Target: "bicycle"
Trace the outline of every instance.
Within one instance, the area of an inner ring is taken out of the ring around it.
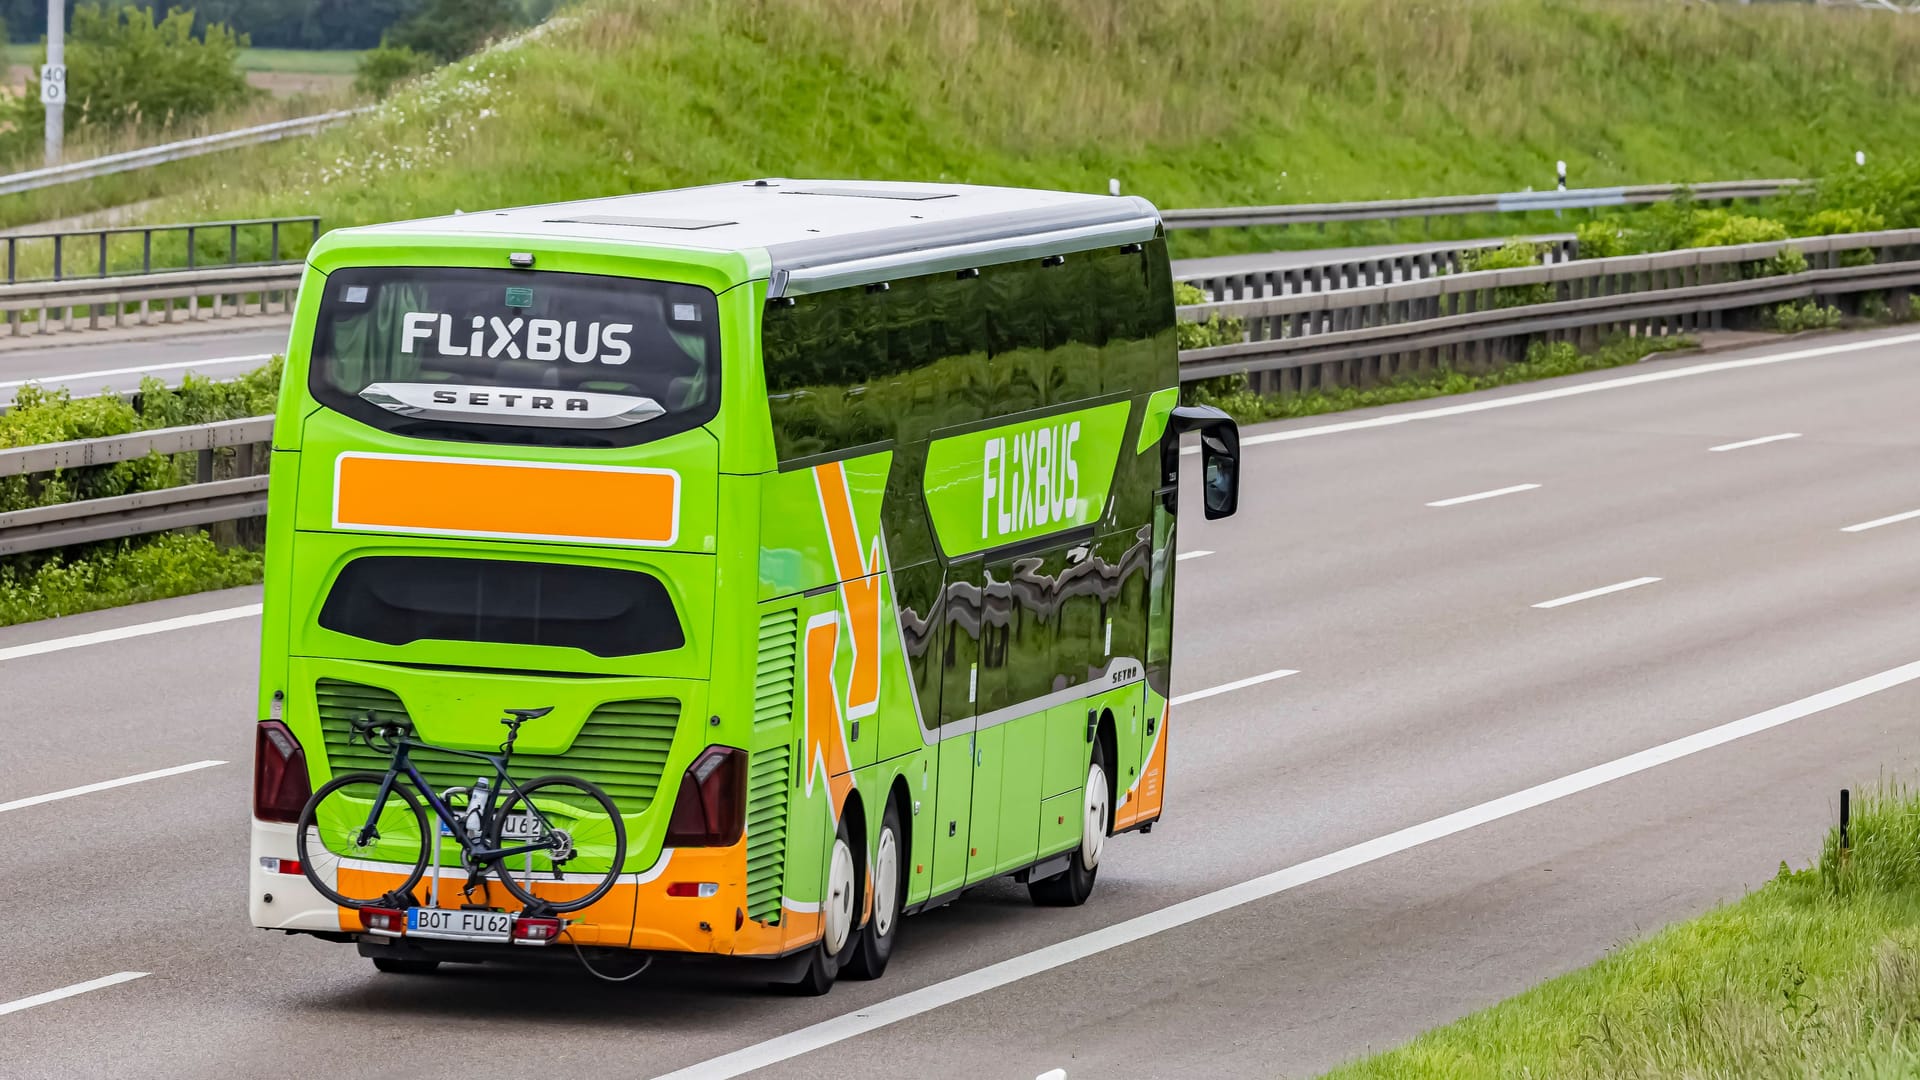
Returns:
[[[416,740],[410,722],[377,719],[372,711],[352,722],[353,738],[392,756],[385,774],[363,771],[336,776],[310,798],[296,824],[296,849],[302,872],[323,896],[346,908],[419,906],[413,895],[429,861],[427,818],[416,790],[458,844],[467,874],[467,897],[492,873],[530,911],[553,915],[584,909],[604,896],[615,883],[625,856],[625,826],[612,799],[599,787],[580,778],[555,774],[517,783],[506,767],[521,725],[552,712],[551,708],[506,710],[507,736],[498,754],[430,746]],[[429,749],[490,763],[495,780],[436,794],[409,756],[414,749]],[[343,872],[367,882],[366,892],[388,878],[353,874],[365,870],[391,873],[411,862],[406,880],[375,895],[350,895],[341,884]],[[559,899],[539,897],[531,888],[538,879],[580,885],[583,878],[596,883],[583,893]],[[584,862],[593,871],[567,873],[567,865]]]

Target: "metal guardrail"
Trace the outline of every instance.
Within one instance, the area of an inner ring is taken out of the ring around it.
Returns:
[[[1593,341],[1608,332],[1655,336],[1708,326],[1785,301],[1920,291],[1920,229],[1811,238],[1461,274],[1342,290],[1188,306],[1178,310],[1184,320],[1203,320],[1216,313],[1243,320],[1247,340],[1180,353],[1182,382],[1245,372],[1259,389],[1294,391],[1334,385],[1362,385],[1444,365],[1460,370],[1481,369],[1524,354],[1526,343],[1542,339]],[[198,482],[155,491],[0,513],[0,556],[194,526],[259,518],[267,506],[262,447],[271,441],[272,417],[260,417],[0,451],[0,478],[130,461],[151,454],[198,453]],[[1789,247],[1805,255],[1807,270],[1770,275],[1771,260]],[[232,476],[216,477],[215,458],[233,453]]]
[[[1908,292],[1920,283],[1920,230],[1892,230],[1584,261],[1521,269],[1478,272],[1328,293],[1181,307],[1181,318],[1202,322],[1215,314],[1242,320],[1248,340],[1182,352],[1182,381],[1245,373],[1258,391],[1294,392],[1337,385],[1366,385],[1442,366],[1481,371],[1523,354],[1527,342],[1546,336],[1591,343],[1613,333],[1657,335],[1722,326],[1729,312],[1751,311],[1787,301],[1875,292]],[[1809,268],[1792,274],[1768,274],[1768,262],[1789,247],[1805,256]]]
[[[1713,182],[1694,185],[1665,184],[1355,202],[1169,210],[1161,211],[1167,229],[1190,229],[1321,224],[1489,214],[1506,214],[1650,204],[1671,199],[1685,191],[1698,201],[1728,201],[1769,198],[1804,190],[1809,182],[1792,179]]]
[[[282,264],[286,238],[305,245],[292,248],[301,252],[317,240],[322,230],[318,215],[291,217],[245,219],[35,232],[12,232],[5,234],[7,284],[36,281],[59,281],[77,277],[104,278],[115,272],[131,275],[134,254],[138,253],[138,274],[156,273],[155,238],[162,238],[159,270],[194,269],[203,265],[254,266]],[[45,276],[21,277],[22,248],[30,258],[42,243],[50,250],[51,273]],[[225,235],[225,256],[209,259],[200,250],[203,237]],[[266,258],[241,262],[243,237],[251,244],[257,239],[264,242]],[[172,254],[172,237],[179,237],[181,260],[175,263],[166,262]],[[127,265],[115,265],[115,255],[125,255]],[[125,239],[138,244],[118,244]]]
[[[1324,292],[1410,281],[1460,273],[1473,253],[1505,246],[1510,239],[1490,239],[1415,246],[1318,262],[1303,262],[1300,254],[1276,254],[1271,265],[1260,265],[1206,274],[1185,274],[1179,280],[1198,288],[1214,302]],[[1514,238],[1538,245],[1544,262],[1552,264],[1578,259],[1578,242],[1572,235]]]
[[[364,106],[233,130],[0,177],[0,195],[14,194],[124,172],[137,170],[226,150],[312,134],[374,108]]]
[[[138,460],[152,454],[198,453],[196,483],[152,491],[0,513],[0,556],[264,516],[268,497],[264,445],[270,442],[273,418],[257,417],[93,439],[0,450],[0,478]],[[232,447],[233,477],[214,479],[216,453]]]
[[[0,312],[11,335],[76,329],[83,318],[87,328],[97,329],[104,325],[149,325],[157,311],[165,322],[174,322],[177,314],[189,321],[245,315],[251,307],[256,314],[291,311],[304,269],[302,263],[159,272],[111,278],[68,279],[63,281],[0,285]]]

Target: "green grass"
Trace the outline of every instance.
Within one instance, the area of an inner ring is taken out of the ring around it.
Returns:
[[[1105,190],[1109,177],[1167,207],[1393,197],[1548,185],[1556,158],[1568,159],[1575,185],[1814,174],[1849,161],[1856,148],[1878,156],[1902,151],[1920,118],[1920,19],[1870,19],[1808,5],[1684,5],[1661,0],[1464,0],[1423,6],[1392,0],[1031,0],[595,0],[509,46],[443,70],[375,116],[328,135],[235,153],[148,179],[66,189],[22,202],[40,215],[85,210],[105,199],[169,196],[161,215],[176,218],[318,211],[340,225],[764,175],[893,177]]]
[[[1295,418],[1424,399],[1621,366],[1641,360],[1651,354],[1695,347],[1696,343],[1684,337],[1619,338],[1585,354],[1569,343],[1535,343],[1524,359],[1486,374],[1470,374],[1442,369],[1368,388],[1338,388],[1294,394],[1262,394],[1248,390],[1246,376],[1227,376],[1184,386],[1183,397],[1188,403],[1216,405],[1242,423]]]
[[[1920,1075],[1920,798],[1896,788],[1858,800],[1850,851],[1842,854],[1836,834],[1829,834],[1818,864],[1800,872],[1787,871],[1745,898],[1617,949],[1599,962],[1418,1038],[1402,1048],[1333,1071],[1334,1080],[1515,1078],[1734,1077],[1757,1079],[1813,1077],[1892,1078]]]
[[[0,565],[0,626],[15,624],[211,590],[260,583],[264,559],[260,550],[217,546],[203,532],[165,534],[158,537],[97,546],[75,555],[56,555],[27,570]]]
[[[361,52],[351,50],[326,50],[247,48],[240,51],[238,63],[242,70],[312,74],[354,75]]]

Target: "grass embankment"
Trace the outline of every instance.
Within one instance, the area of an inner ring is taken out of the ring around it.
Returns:
[[[1745,898],[1617,949],[1605,959],[1382,1054],[1334,1071],[1333,1080],[1392,1078],[1689,1078],[1910,1077],[1920,1073],[1920,799],[1898,790],[1858,801],[1850,852],[1841,852],[1837,832],[1829,835],[1815,867],[1781,875]]]
[[[445,69],[374,117],[314,140],[289,141],[94,189],[70,186],[0,214],[54,216],[96,208],[101,198],[166,197],[156,216],[179,218],[320,212],[336,225],[778,174],[940,179],[1105,191],[1109,176],[1166,207],[1390,197],[1545,186],[1563,157],[1577,185],[1809,174],[1902,147],[1920,119],[1920,23],[1796,5],[1678,5],[1659,0],[1472,0],[1435,6],[1364,0],[1281,5],[1250,0],[731,0],[594,0],[516,42]]]
[[[0,557],[0,626],[259,581],[262,567],[259,551],[235,543],[216,544],[206,531],[192,529],[158,536],[78,546],[62,551]],[[21,390],[12,409],[0,417],[0,448],[99,437],[271,413],[277,393],[281,365],[277,361],[237,381],[221,383],[190,376],[175,390],[154,379],[145,380],[136,403],[111,395],[73,400],[65,391],[48,393],[31,386]],[[60,473],[0,478],[0,512],[167,488],[194,481],[198,455],[182,454],[64,470]],[[214,477],[232,475],[234,450],[217,452]]]

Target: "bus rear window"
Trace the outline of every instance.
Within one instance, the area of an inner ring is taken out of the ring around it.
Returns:
[[[422,437],[573,446],[625,446],[689,429],[713,418],[718,402],[717,304],[713,292],[696,286],[586,274],[467,268],[350,268],[328,275],[315,334],[309,388],[322,404],[385,430]]]
[[[324,629],[393,646],[425,640],[576,648],[606,659],[679,649],[685,642],[678,615],[663,583],[645,572],[604,567],[445,557],[371,556],[354,559],[340,573],[324,603],[318,622]]]

